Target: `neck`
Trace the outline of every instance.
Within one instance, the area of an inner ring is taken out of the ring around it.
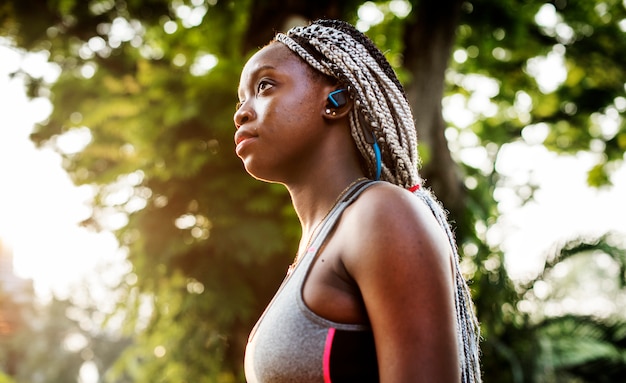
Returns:
[[[300,243],[299,253],[302,252],[320,224],[326,217],[346,191],[355,183],[360,179],[365,179],[363,173],[359,171],[340,173],[327,178],[321,177],[307,177],[312,181],[287,185],[296,212],[302,227],[302,237]],[[321,183],[319,180],[325,180]]]

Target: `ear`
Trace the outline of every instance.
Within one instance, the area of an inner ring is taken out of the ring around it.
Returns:
[[[323,113],[323,117],[328,120],[336,120],[344,118],[352,108],[353,102],[349,95],[347,88],[330,88],[326,100],[326,105]]]

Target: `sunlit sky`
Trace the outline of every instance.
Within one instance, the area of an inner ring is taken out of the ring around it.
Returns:
[[[38,296],[46,298],[53,292],[62,297],[67,297],[74,288],[83,288],[84,278],[110,278],[104,283],[112,283],[111,277],[101,268],[121,259],[114,236],[109,233],[95,233],[78,226],[79,222],[87,217],[90,211],[88,203],[91,193],[88,187],[75,187],[62,167],[60,155],[48,148],[39,149],[28,139],[35,123],[43,120],[50,114],[51,106],[48,100],[41,98],[30,100],[25,95],[23,80],[16,78],[10,79],[8,74],[21,67],[35,72],[45,58],[35,55],[23,56],[0,45],[0,231],[0,236],[12,249],[16,274],[21,277],[32,279]]]
[[[0,238],[12,247],[15,271],[21,277],[32,279],[38,296],[46,298],[53,294],[66,298],[78,289],[85,289],[84,281],[111,284],[124,269],[124,257],[111,233],[95,233],[79,226],[79,222],[89,216],[90,188],[74,186],[61,166],[61,157],[49,148],[39,149],[28,139],[35,123],[45,120],[51,111],[50,102],[44,98],[29,100],[25,95],[23,81],[19,78],[10,78],[9,74],[20,68],[53,82],[58,73],[45,65],[46,56],[18,53],[0,42]],[[614,230],[626,233],[626,201],[626,167],[622,166],[613,176],[614,187],[597,190],[589,188],[586,183],[586,172],[596,163],[592,155],[558,156],[549,152],[539,143],[533,144],[533,139],[506,145],[498,157],[498,171],[511,177],[512,182],[522,184],[530,180],[541,185],[534,202],[522,207],[515,205],[515,198],[509,198],[507,190],[500,190],[502,216],[498,223],[489,229],[488,238],[491,243],[503,243],[511,276],[520,279],[539,270],[546,252],[555,242],[580,234],[596,234]],[[449,107],[467,107],[480,100],[464,100],[452,97],[447,100]],[[532,65],[560,65],[559,52],[555,51],[543,61]],[[479,161],[485,153],[467,151],[466,155]],[[460,62],[464,59],[464,52],[458,50],[453,57]],[[529,62],[528,70],[543,73],[540,66],[533,69]],[[464,117],[463,111],[457,109],[455,116]],[[546,76],[547,80],[559,80],[558,76]],[[556,86],[547,81],[542,84],[548,88]]]

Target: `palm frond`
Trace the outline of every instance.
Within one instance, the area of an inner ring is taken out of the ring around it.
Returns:
[[[536,277],[520,285],[519,290],[522,295],[531,290],[537,281],[546,279],[547,274],[555,268],[555,266],[572,257],[587,254],[591,256],[599,252],[607,255],[616,262],[619,268],[618,282],[621,290],[626,286],[626,249],[623,244],[623,237],[615,233],[608,233],[597,237],[587,236],[577,237],[555,245],[549,252],[542,270]]]

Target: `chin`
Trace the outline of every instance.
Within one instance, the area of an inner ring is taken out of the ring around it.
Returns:
[[[275,176],[262,167],[256,166],[249,158],[243,161],[244,167],[247,173],[255,179],[266,182],[275,183],[279,182]]]

